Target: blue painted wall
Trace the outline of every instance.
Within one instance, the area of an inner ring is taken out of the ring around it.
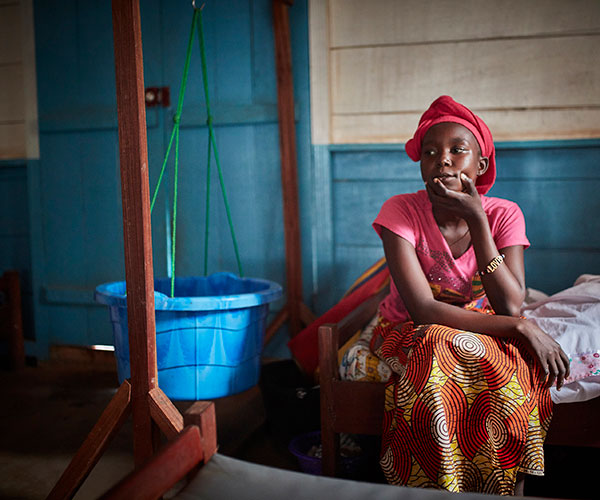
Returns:
[[[1,161],[0,166],[0,274],[7,270],[18,270],[21,280],[21,290],[23,309],[24,333],[27,338],[33,338],[33,306],[31,269],[32,269],[30,228],[30,213],[28,203],[27,174],[29,161]],[[1,344],[0,350],[4,348]]]
[[[106,308],[93,304],[93,288],[100,283],[124,279],[123,251],[114,66],[110,1],[70,0],[61,3],[39,0],[34,2],[41,160],[26,177],[24,168],[11,170],[11,176],[20,175],[19,189],[27,189],[26,207],[12,206],[8,213],[32,214],[32,227],[11,233],[5,254],[23,246],[33,250],[30,264],[32,289],[39,292],[35,298],[36,344],[27,346],[31,353],[44,357],[50,344],[105,344],[113,342]],[[203,11],[211,98],[219,152],[245,274],[285,283],[284,250],[273,32],[270,0],[207,1]],[[151,192],[155,187],[172,127],[192,15],[190,1],[147,0],[141,3],[145,86],[170,86],[172,107],[147,109],[148,141]],[[196,41],[185,102],[180,139],[176,275],[201,275],[203,271],[207,133],[198,45]],[[308,210],[310,187],[307,2],[298,0],[290,10],[297,117],[297,132],[301,209]],[[231,238],[213,164],[209,271],[237,270]],[[168,267],[167,220],[172,212],[173,154],[152,216],[155,276],[166,276]],[[302,219],[302,237],[311,242],[311,220]],[[3,168],[0,189],[14,191]],[[305,274],[305,289],[311,290],[310,264]],[[309,242],[302,253],[310,260]],[[0,266],[11,260],[3,254]],[[283,299],[273,309],[282,307]]]

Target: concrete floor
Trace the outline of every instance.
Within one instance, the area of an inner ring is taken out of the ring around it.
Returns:
[[[74,362],[58,359],[16,372],[0,371],[0,499],[41,499],[47,496],[116,391],[118,384],[113,358],[109,357],[102,362]],[[299,470],[296,460],[287,449],[290,432],[299,433],[299,427],[307,425],[307,414],[313,427],[318,419],[318,394],[311,394],[310,411],[292,405],[286,415],[284,395],[275,393],[270,395],[262,383],[263,392],[257,387],[238,395],[215,400],[218,429],[219,452],[253,462],[291,470]],[[525,495],[558,498],[597,498],[596,475],[597,452],[593,449],[548,448],[546,452],[546,476],[526,481]],[[130,418],[120,430],[75,497],[79,499],[96,498],[133,469],[132,423]],[[173,402],[183,412],[190,405],[186,402]],[[280,426],[284,421],[288,428]]]
[[[46,497],[118,388],[116,370],[113,363],[88,363],[54,360],[35,367],[28,367],[18,372],[0,371],[0,499],[41,499]],[[255,388],[239,395],[215,400],[216,407],[220,453],[264,464],[297,471],[296,460],[281,443],[271,438],[265,428],[265,412],[260,391]],[[117,434],[75,497],[79,499],[96,498],[133,469],[132,423],[130,417]],[[174,402],[180,411],[184,411],[190,403]]]

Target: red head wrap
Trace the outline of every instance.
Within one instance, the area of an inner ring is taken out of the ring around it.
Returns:
[[[453,122],[462,125],[472,132],[480,147],[482,155],[490,160],[486,172],[476,179],[476,188],[481,195],[487,193],[494,183],[496,175],[495,156],[495,149],[491,132],[484,121],[466,107],[455,101],[449,96],[441,96],[433,102],[420,119],[418,127],[413,136],[406,144],[405,149],[409,157],[414,161],[419,161],[421,156],[421,145],[426,132],[434,125],[444,122]]]

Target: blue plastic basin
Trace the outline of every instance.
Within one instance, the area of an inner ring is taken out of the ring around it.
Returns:
[[[198,400],[222,397],[244,391],[258,383],[263,340],[269,303],[281,297],[283,288],[272,281],[250,278],[240,278],[230,273],[216,273],[206,277],[190,277],[176,278],[174,298],[170,298],[171,279],[155,279],[156,343],[159,387],[173,400]],[[130,376],[129,348],[127,318],[126,282],[120,281],[97,286],[94,300],[109,306],[120,383]]]

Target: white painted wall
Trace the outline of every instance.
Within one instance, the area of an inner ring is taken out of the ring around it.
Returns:
[[[314,144],[405,142],[411,137],[421,114],[436,97],[447,93],[485,118],[496,140],[566,139],[600,137],[600,2],[596,0],[454,0],[310,0],[310,18],[312,137]]]

